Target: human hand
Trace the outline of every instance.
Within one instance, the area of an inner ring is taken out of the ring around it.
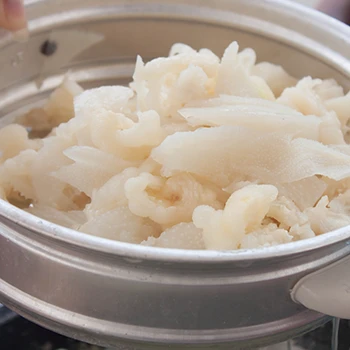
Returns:
[[[26,27],[27,24],[25,14],[23,3],[23,0],[0,0],[0,27],[12,31],[18,31]]]

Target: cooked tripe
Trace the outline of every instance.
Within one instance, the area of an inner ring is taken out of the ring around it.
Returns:
[[[195,50],[185,44],[174,44],[168,57],[157,58],[147,63],[138,56],[132,82],[129,87],[105,86],[85,91],[67,76],[43,107],[33,109],[18,119],[18,123],[0,129],[0,197],[30,213],[57,224],[103,238],[161,248],[231,250],[271,246],[314,237],[350,224],[350,147],[347,143],[350,117],[350,96],[333,80],[323,80],[306,77],[299,81],[291,76],[281,67],[266,62],[256,63],[256,55],[252,49],[239,50],[235,41],[225,51],[221,59],[208,49]]]

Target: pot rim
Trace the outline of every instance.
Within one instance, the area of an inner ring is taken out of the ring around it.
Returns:
[[[62,242],[62,243],[80,247],[86,250],[96,251],[130,259],[177,263],[212,263],[235,262],[267,259],[283,257],[314,250],[340,242],[345,240],[350,239],[350,225],[344,227],[315,237],[311,238],[270,247],[221,251],[215,250],[191,250],[167,248],[152,247],[112,240],[88,234],[81,232],[55,224],[35,216],[20,209],[5,201],[0,199],[0,222],[5,218],[5,225],[7,220],[15,224],[45,237],[49,239]]]
[[[164,262],[181,263],[212,263],[235,262],[268,259],[288,256],[318,249],[350,239],[350,225],[315,237],[270,247],[241,250],[218,251],[214,250],[189,250],[143,246],[139,244],[125,243],[95,236],[57,225],[28,213],[0,199],[0,225],[4,218],[5,225],[14,224],[52,240],[59,241],[65,244],[77,246],[90,251],[96,251],[126,258]],[[327,31],[339,37],[346,37],[350,32],[350,28],[339,21],[313,9],[291,1],[279,0],[262,0],[259,5],[268,4],[270,8],[276,5],[276,15],[279,10],[292,11],[296,15],[303,15],[311,22],[321,28],[322,24],[327,26]],[[26,6],[49,2],[48,0],[28,0]]]

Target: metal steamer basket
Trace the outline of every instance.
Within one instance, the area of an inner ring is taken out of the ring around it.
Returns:
[[[125,349],[172,348],[204,348],[227,349],[260,346],[279,342],[321,325],[329,319],[328,315],[350,318],[350,229],[346,228],[307,240],[265,249],[229,252],[168,250],[114,242],[66,229],[27,214],[5,202],[0,200],[0,301],[27,318],[57,332],[93,343]],[[0,95],[1,123],[10,123],[14,111],[42,100],[59,83],[66,70],[85,87],[107,84],[125,84],[130,78],[136,55],[140,54],[146,59],[167,54],[171,44],[182,41],[196,48],[207,47],[220,54],[231,41],[236,40],[244,47],[254,47],[260,59],[284,65],[291,74],[300,77],[307,75],[323,78],[333,77],[346,88],[350,89],[350,28],[322,14],[285,1],[258,0],[32,0],[28,2],[31,36],[28,43],[16,43],[6,34],[0,36]],[[84,40],[75,41],[67,32],[97,36],[103,35],[104,40],[95,40],[93,46],[87,45],[71,59],[66,59]],[[35,83],[39,76],[44,84],[38,89]]]

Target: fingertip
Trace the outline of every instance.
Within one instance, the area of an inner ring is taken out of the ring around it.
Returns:
[[[6,29],[13,31],[18,31],[23,29],[26,28],[27,24],[23,2],[23,0],[3,0],[3,9],[5,14],[6,20]]]
[[[24,27],[23,29],[17,30],[13,32],[13,39],[18,42],[20,43],[24,43],[28,41],[29,36],[29,32],[27,27]]]
[[[3,0],[4,5],[4,9],[7,16],[13,18],[24,17],[24,7],[23,0]]]

